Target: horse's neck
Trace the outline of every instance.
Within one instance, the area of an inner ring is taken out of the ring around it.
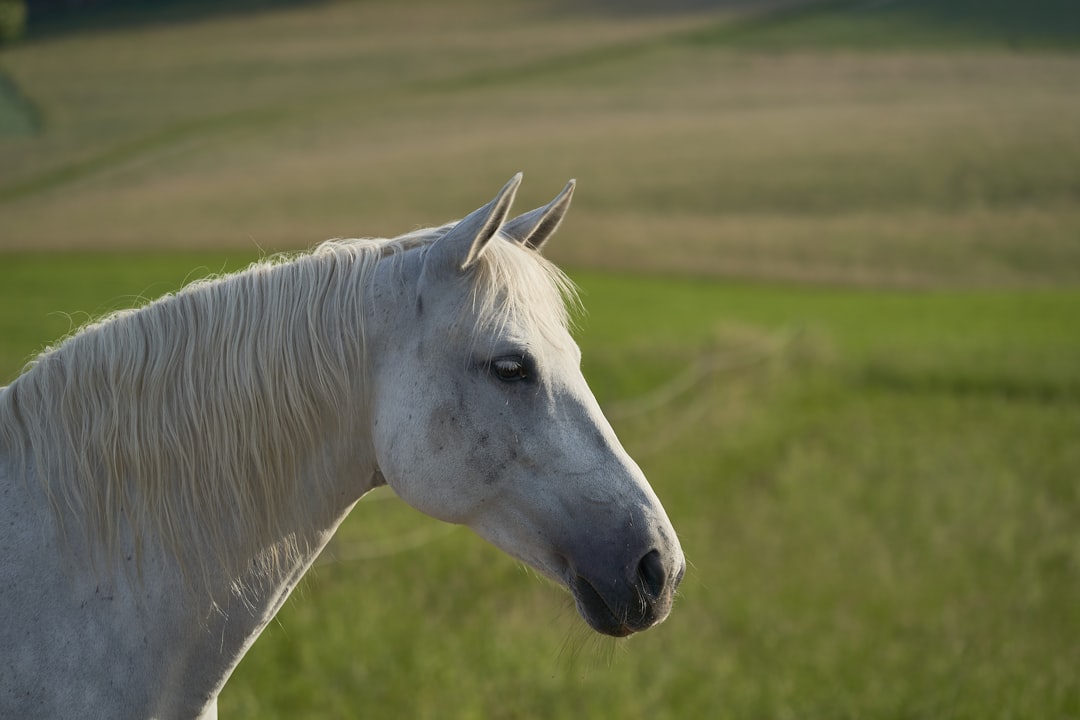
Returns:
[[[193,586],[180,561],[151,535],[144,536],[141,562],[136,562],[130,527],[122,530],[116,558],[95,558],[93,545],[78,541],[78,522],[53,517],[42,485],[32,475],[16,480],[7,458],[0,451],[0,484],[5,500],[0,519],[9,514],[17,521],[5,522],[0,537],[4,546],[21,548],[20,575],[0,597],[5,608],[26,608],[28,615],[7,618],[26,633],[8,637],[0,631],[0,646],[25,643],[27,652],[45,650],[39,673],[69,687],[72,695],[113,682],[118,672],[126,677],[124,686],[101,716],[137,713],[196,716],[211,708],[218,693],[239,661],[282,605],[360,496],[382,481],[366,438],[331,439],[325,452],[335,459],[330,475],[308,472],[295,479],[295,501],[302,511],[290,517],[307,519],[284,528],[278,541],[298,550],[283,555],[282,563],[269,573],[258,557],[251,557],[249,574],[235,578],[222,566],[212,570],[206,580]],[[58,634],[74,641],[62,647],[54,644]],[[56,602],[41,604],[40,598],[52,598]],[[0,716],[6,707],[0,697]],[[0,695],[5,688],[0,676]],[[59,529],[67,525],[66,537]]]
[[[312,516],[322,518],[317,522],[294,531],[301,535],[303,551],[290,556],[288,563],[272,574],[256,573],[244,578],[217,576],[207,592],[188,594],[177,568],[166,564],[159,567],[158,574],[141,581],[187,598],[186,602],[167,605],[173,617],[155,617],[155,622],[186,629],[188,643],[169,643],[172,667],[168,673],[174,692],[190,697],[216,697],[239,662],[269,622],[273,619],[351,509],[358,497],[379,482],[379,475],[373,470],[358,478],[353,467],[348,476],[352,478],[351,486],[335,496],[340,500],[330,506],[312,509]]]
[[[77,693],[80,687],[89,692],[116,677],[126,677],[114,712],[94,713],[103,716],[123,714],[172,714],[162,709],[186,708],[187,716],[196,716],[208,709],[240,659],[281,607],[358,498],[382,481],[371,434],[372,393],[365,387],[340,404],[352,416],[307,437],[322,445],[297,455],[302,458],[283,485],[296,512],[284,513],[275,538],[261,538],[259,547],[244,548],[237,564],[209,565],[209,574],[193,584],[173,544],[158,536],[156,525],[121,530],[116,555],[91,564],[94,544],[80,541],[84,518],[67,517],[65,503],[49,503],[45,494],[65,477],[38,477],[42,482],[15,482],[14,468],[0,447],[0,480],[4,481],[5,503],[0,503],[0,521],[13,513],[20,518],[18,527],[0,528],[0,545],[9,546],[10,534],[25,551],[18,582],[7,584],[9,599],[0,587],[2,606],[27,609],[10,634],[0,631],[0,644],[21,643],[29,653],[44,648],[39,673],[12,681],[40,685],[46,675]],[[417,276],[420,251],[407,251],[391,262],[381,262],[369,278],[372,283],[363,321],[364,367],[352,368],[366,378],[375,354],[383,364],[390,363],[402,346],[399,336],[408,325],[401,303],[409,302],[412,286],[402,278]],[[0,391],[0,406],[10,405],[12,422],[19,413],[12,386]],[[64,627],[72,642],[62,647],[55,643],[56,627]],[[27,451],[17,461],[34,465],[35,454]],[[275,555],[275,542],[296,551]],[[131,515],[121,512],[114,519],[123,525]],[[102,662],[103,652],[123,670]],[[54,473],[65,468],[59,464],[41,470]],[[141,565],[134,545],[143,548]],[[52,598],[52,603],[38,604],[40,598]],[[23,504],[22,510],[11,505],[16,499]],[[0,672],[0,695],[6,680]],[[120,565],[108,572],[110,560]],[[263,554],[276,560],[265,564]],[[6,706],[0,696],[0,715]]]
[[[240,659],[281,606],[353,504],[344,498],[321,510],[322,521],[296,531],[305,535],[304,552],[290,557],[290,564],[275,574],[233,579],[220,572],[206,588],[189,588],[174,557],[152,542],[145,548],[140,568],[134,568],[131,533],[121,532],[121,565],[107,572],[88,544],[65,540],[37,478],[16,476],[4,452],[0,454],[0,544],[8,551],[0,564],[0,607],[4,607],[4,623],[0,623],[0,658],[33,658],[33,663],[16,663],[0,674],[0,717],[67,716],[77,706],[93,717],[199,717],[212,710],[218,693]],[[245,585],[242,595],[233,591],[238,581]]]
[[[102,563],[89,563],[93,543],[81,542],[82,518],[55,516],[45,494],[54,476],[29,483],[37,468],[16,482],[13,468],[0,447],[0,480],[4,480],[5,503],[0,504],[0,521],[14,512],[22,520],[0,533],[5,548],[11,534],[25,550],[24,562],[18,563],[19,582],[8,584],[11,603],[1,591],[4,608],[26,608],[16,634],[0,634],[0,646],[17,642],[41,656],[40,677],[48,676],[77,693],[80,687],[89,692],[116,677],[126,677],[116,712],[97,715],[138,714],[137,708],[149,708],[144,714],[170,715],[161,708],[188,708],[193,716],[209,708],[239,660],[282,605],[360,496],[382,482],[367,422],[369,395],[365,390],[349,408],[359,420],[340,424],[332,437],[319,438],[326,446],[304,455],[312,464],[297,468],[292,498],[300,512],[290,513],[276,540],[298,551],[283,554],[282,563],[266,573],[257,552],[252,554],[247,577],[230,576],[237,571],[217,566],[203,582],[191,583],[181,561],[151,528],[144,528],[142,566],[123,567],[136,555],[130,527],[123,533],[114,560],[120,565],[109,575]],[[367,345],[389,345],[401,328],[392,306],[409,293],[402,289],[401,274],[381,269],[370,278],[381,285],[369,295],[376,299],[363,334]],[[55,643],[56,627],[66,628],[72,642],[62,646]],[[103,653],[125,669],[102,665]],[[29,451],[19,458],[19,465],[35,463]],[[12,680],[39,684],[43,681],[30,676]],[[0,391],[0,398],[13,391],[13,386]],[[6,680],[0,672],[0,696]],[[13,507],[17,499],[26,512]],[[0,697],[0,716],[5,707]]]
[[[257,572],[243,578],[219,576],[211,589],[212,596],[230,598],[226,607],[220,602],[195,602],[184,608],[179,624],[202,627],[198,643],[192,647],[187,664],[191,685],[202,685],[216,695],[233,669],[269,621],[273,618],[360,497],[385,482],[379,469],[371,437],[342,437],[328,441],[325,451],[333,456],[331,478],[309,473],[298,481],[296,502],[306,504],[299,516],[310,519],[306,525],[288,529],[301,552],[288,555],[288,564],[271,574]],[[369,295],[381,300],[368,309],[364,333],[367,350],[397,345],[390,336],[401,331],[401,320],[396,307],[410,295],[406,285],[401,282],[402,265],[391,268],[389,264],[372,274],[370,281],[378,284]],[[352,411],[365,416],[373,410],[369,407],[355,407]],[[356,426],[370,431],[370,425],[364,417]],[[409,253],[408,262],[416,263],[418,253]],[[418,269],[414,265],[404,270],[407,275]],[[169,582],[183,582],[178,576],[169,578]],[[365,392],[369,401],[372,393]]]

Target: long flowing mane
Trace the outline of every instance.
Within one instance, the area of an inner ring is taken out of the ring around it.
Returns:
[[[344,405],[365,395],[365,316],[371,299],[367,291],[376,264],[433,243],[451,225],[386,240],[334,240],[306,254],[268,258],[234,274],[197,282],[135,310],[120,311],[89,324],[40,354],[0,397],[0,442],[15,472],[32,472],[40,481],[69,540],[80,530],[108,563],[114,563],[127,533],[137,555],[150,537],[177,558],[184,575],[197,587],[219,568],[238,579],[251,572],[253,558],[264,570],[274,570],[302,549],[285,529],[302,525],[296,480],[304,472],[318,477],[336,464],[323,438],[368,437],[364,408]],[[498,242],[473,271],[474,303],[462,315],[497,322],[523,314],[543,328],[566,327],[568,300],[575,300],[571,284],[553,264],[514,243]]]

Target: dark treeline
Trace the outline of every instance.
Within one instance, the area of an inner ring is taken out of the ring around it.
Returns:
[[[155,25],[198,20],[210,17],[262,10],[275,7],[314,2],[318,0],[25,0],[26,12],[25,39],[33,39],[75,32]]]

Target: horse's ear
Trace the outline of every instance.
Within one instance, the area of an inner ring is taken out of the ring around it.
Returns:
[[[502,233],[511,239],[539,251],[544,243],[554,234],[564,217],[571,202],[576,181],[571,179],[560,193],[549,204],[508,221],[501,229]]]
[[[493,200],[484,206],[474,211],[461,220],[431,247],[431,252],[435,253],[440,263],[444,262],[460,270],[466,270],[477,261],[487,244],[499,231],[505,220],[516,192],[522,180],[522,174],[518,173],[504,186]]]

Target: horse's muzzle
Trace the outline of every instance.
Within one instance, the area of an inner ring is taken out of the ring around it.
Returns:
[[[667,568],[659,550],[650,550],[639,560],[630,579],[617,578],[607,583],[592,581],[582,575],[575,575],[569,584],[580,614],[593,629],[603,634],[622,637],[647,629],[664,620],[670,612],[675,592],[685,572],[685,562],[680,555],[672,568]]]

